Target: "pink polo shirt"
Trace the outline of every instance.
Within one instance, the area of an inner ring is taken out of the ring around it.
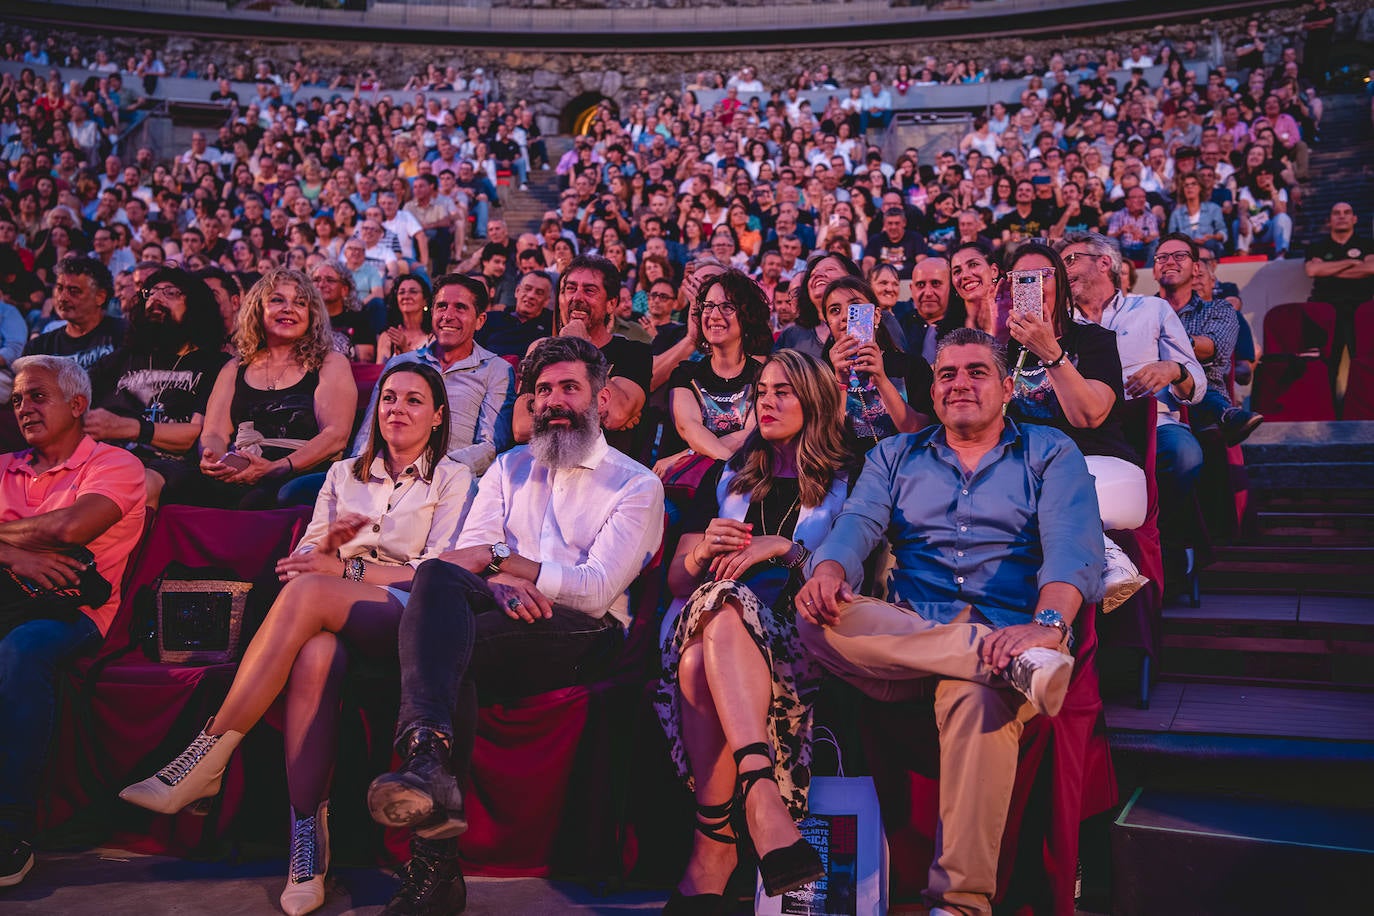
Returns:
[[[111,598],[98,608],[84,609],[104,636],[114,619],[120,600],[119,589],[129,556],[141,537],[145,514],[146,489],[144,467],[138,459],[123,449],[96,442],[86,435],[65,463],[37,475],[30,464],[31,449],[0,455],[0,522],[29,518],[72,506],[80,496],[88,494],[102,495],[114,501],[122,513],[119,521],[86,546],[94,555],[98,571],[113,587]]]

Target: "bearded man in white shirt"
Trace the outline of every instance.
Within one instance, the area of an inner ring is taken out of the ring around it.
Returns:
[[[470,763],[480,699],[524,697],[602,677],[622,645],[629,620],[626,590],[659,547],[663,529],[663,488],[655,474],[606,443],[598,417],[610,398],[607,361],[595,345],[576,337],[554,337],[541,341],[526,359],[527,380],[534,393],[531,443],[500,455],[484,476],[455,550],[419,566],[400,626],[401,701],[395,746],[405,762],[400,769],[374,779],[367,799],[374,819],[386,825],[412,828],[412,858],[389,912],[445,913],[461,911],[467,892],[457,860],[457,836],[467,828],[460,788]]]

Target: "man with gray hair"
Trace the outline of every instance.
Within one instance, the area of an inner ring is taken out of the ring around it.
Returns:
[[[1096,495],[1084,458],[1067,435],[1047,425],[1018,425],[1002,413],[1014,392],[1003,349],[981,329],[957,328],[940,340],[931,395],[940,424],[915,434],[890,436],[873,448],[843,510],[807,564],[808,580],[795,599],[799,634],[809,654],[832,672],[879,701],[909,699],[933,689],[940,750],[939,825],[925,896],[933,914],[991,914],[999,848],[1010,806],[1022,729],[1036,714],[1055,716],[1063,704],[1073,666],[1071,624],[1082,607],[1101,599],[1104,556]],[[886,601],[856,596],[865,560],[886,536],[895,559]]]
[[[141,536],[144,517],[144,469],[138,458],[116,446],[96,442],[84,431],[83,422],[92,394],[88,374],[76,361],[52,354],[18,358],[11,402],[28,449],[0,456],[0,566],[8,573],[0,599],[0,887],[19,884],[31,868],[36,801],[56,718],[56,678],[59,667],[98,648],[116,613],[120,597],[115,586],[121,581],[129,556]]]
[[[406,909],[388,907],[387,913],[448,913],[462,910],[467,895],[458,862],[456,837],[467,828],[459,787],[468,772],[480,699],[518,698],[600,678],[618,653],[630,620],[626,589],[658,549],[663,531],[663,487],[651,471],[606,444],[599,419],[611,396],[606,358],[591,342],[572,336],[548,338],[537,344],[525,361],[526,386],[533,392],[531,443],[502,454],[484,475],[455,550],[419,566],[400,625],[401,702],[395,743],[404,765],[372,782],[367,799],[374,819],[391,826],[413,828],[412,855],[394,902],[408,901]]]
[[[1158,401],[1156,433],[1161,535],[1166,540],[1179,531],[1187,515],[1187,501],[1202,470],[1202,449],[1188,427],[1181,422],[1180,405],[1200,403],[1208,388],[1205,373],[1192,348],[1188,332],[1167,300],[1154,296],[1133,295],[1120,289],[1121,255],[1110,241],[1098,233],[1068,234],[1060,250],[1069,278],[1073,306],[1082,318],[1116,332],[1123,373],[1126,399],[1153,397]]]

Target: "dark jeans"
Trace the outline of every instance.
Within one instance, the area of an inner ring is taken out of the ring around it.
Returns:
[[[471,759],[480,695],[484,700],[521,698],[598,679],[609,669],[625,639],[620,622],[608,614],[599,619],[556,605],[553,618],[529,623],[511,618],[496,603],[485,580],[455,565],[437,559],[427,561],[418,568],[399,628],[399,657],[401,672],[401,698],[397,731],[398,740],[415,727],[426,726],[452,736],[452,768],[460,780],[466,775]]]
[[[9,614],[15,607],[0,608],[0,723],[0,834],[24,838],[31,837],[37,796],[48,759],[56,714],[56,680],[59,668],[76,657],[97,649],[103,639],[92,619],[63,600],[39,605],[40,598],[20,609],[24,623]]]
[[[1201,447],[1190,429],[1180,424],[1164,424],[1157,427],[1156,436],[1157,443],[1156,474],[1159,504],[1159,524],[1162,543],[1166,546],[1176,546],[1192,542],[1189,533],[1193,520],[1191,497],[1202,470],[1203,456]]]
[[[1223,415],[1233,406],[1229,397],[1224,390],[1213,387],[1209,382],[1209,387],[1199,403],[1191,405],[1189,409],[1190,427],[1194,430],[1199,430],[1215,427],[1220,423]]]

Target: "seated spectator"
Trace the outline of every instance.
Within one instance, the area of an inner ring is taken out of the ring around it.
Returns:
[[[1039,271],[1043,280],[1043,300],[1039,314],[1009,307],[1006,321],[1010,340],[1006,357],[1013,365],[1013,394],[1006,415],[1019,423],[1052,425],[1072,439],[1084,456],[1093,480],[1104,530],[1131,530],[1144,524],[1147,511],[1147,488],[1141,457],[1130,447],[1118,409],[1123,400],[1121,360],[1114,334],[1098,325],[1074,322],[1071,317],[1068,274],[1058,254],[1043,245],[1031,243],[1018,248],[1009,265],[1011,271]],[[1101,613],[1110,613],[1148,582],[1122,550],[1104,534],[1105,562]]]
[[[83,418],[90,400],[90,383],[85,371],[76,361],[46,354],[16,360],[12,404],[27,449],[0,456],[0,565],[19,581],[10,585],[0,607],[0,742],[5,750],[0,756],[0,886],[17,885],[32,868],[37,803],[57,722],[59,667],[98,649],[116,614],[125,566],[143,531],[145,489],[143,465],[124,450],[92,440],[83,430]],[[27,595],[18,582],[31,583],[35,594]]]
[[[86,433],[98,441],[112,442],[131,451],[146,468],[148,506],[155,509],[166,484],[183,485],[196,474],[192,449],[201,432],[210,391],[226,359],[219,309],[208,286],[200,279],[178,268],[165,268],[152,275],[130,311],[130,329],[126,344],[94,365],[90,371],[95,407],[87,412],[84,422]]]
[[[336,263],[324,262],[316,267],[309,277],[319,292],[330,318],[332,348],[352,362],[368,363],[375,360],[376,340],[371,321],[360,309],[354,274]]]
[[[848,331],[848,308],[853,303],[873,303],[876,297],[868,284],[858,278],[844,276],[832,281],[822,294],[821,312],[830,329],[830,339],[823,351],[837,382],[846,392],[845,409],[856,435],[875,444],[882,439],[899,432],[914,432],[929,424],[932,412],[929,402],[931,379],[929,366],[919,354],[904,353],[895,346],[886,328],[875,321],[874,340],[862,343]]]
[[[901,279],[909,279],[915,264],[930,255],[921,233],[909,229],[905,210],[899,206],[884,210],[882,232],[870,235],[863,262],[865,272],[871,272],[876,263],[888,263],[897,268]]]
[[[938,333],[941,337],[951,327],[960,325],[977,328],[994,337],[1005,336],[1005,313],[998,307],[998,293],[1004,291],[1006,281],[995,258],[984,242],[961,243],[953,253],[950,270],[952,285],[963,301],[963,321],[955,321],[959,317],[952,308],[940,323]]]
[[[513,308],[505,311],[489,311],[485,322],[478,332],[477,339],[480,344],[498,355],[522,357],[536,340],[552,334],[552,312],[549,306],[552,297],[553,283],[548,273],[540,269],[523,273],[516,285]]]
[[[768,305],[759,286],[742,271],[731,268],[702,282],[692,319],[698,323],[697,335],[708,355],[699,362],[683,361],[673,372],[668,381],[669,415],[663,434],[654,473],[666,478],[681,462],[701,455],[723,461],[736,453],[752,429],[754,414],[751,408],[761,362],[772,349],[773,342],[768,319]]]
[[[1220,430],[1228,445],[1239,444],[1263,422],[1264,416],[1235,407],[1231,402],[1229,378],[1239,327],[1238,314],[1229,302],[1202,297],[1197,291],[1199,247],[1182,233],[1164,237],[1157,252],[1153,270],[1161,295],[1174,309],[1191,341],[1193,353],[1206,373],[1207,389],[1202,399],[1190,408],[1189,423],[1194,433]]]
[[[201,435],[200,477],[164,491],[164,501],[248,509],[276,507],[278,490],[290,479],[317,470],[342,454],[355,413],[357,393],[346,358],[332,349],[328,314],[317,288],[300,272],[277,268],[262,279],[246,295],[236,335],[237,356],[223,367],[211,391]]]
[[[737,863],[735,797],[742,787],[744,823],[759,855],[767,893],[777,895],[821,872],[816,852],[800,837],[792,821],[805,816],[811,759],[810,732],[820,670],[798,644],[791,602],[810,543],[820,543],[841,508],[856,469],[837,389],[820,363],[805,354],[783,350],[764,363],[751,411],[757,418],[738,453],[709,472],[688,515],[667,574],[673,597],[686,601],[663,644],[663,670],[654,702],[678,773],[692,788],[698,807],[691,859],[664,912],[722,912],[726,883]]]
[[[479,280],[459,274],[448,274],[436,280],[432,309],[433,341],[422,348],[391,357],[386,368],[415,361],[432,367],[442,376],[450,404],[448,457],[468,466],[475,476],[481,476],[498,454],[511,445],[511,420],[515,395],[514,374],[510,365],[496,354],[476,344],[474,337],[485,321],[489,305],[486,286]],[[361,432],[352,451],[360,454],[365,445]],[[362,429],[369,429],[370,418],[365,416]]]
[[[561,319],[558,336],[583,338],[603,353],[611,373],[606,386],[606,406],[602,413],[602,425],[612,446],[628,454],[638,454],[641,441],[636,429],[649,392],[653,369],[653,356],[649,345],[612,334],[610,330],[611,306],[618,298],[620,284],[618,271],[609,260],[593,256],[578,256],[561,272],[558,305]],[[522,388],[514,412],[514,437],[516,442],[527,442],[533,429],[533,392],[523,386],[532,379],[526,373],[521,378]]]
[[[369,314],[376,310],[384,312],[384,299],[386,283],[386,277],[376,263],[366,257],[367,248],[363,240],[354,237],[346,240],[342,248],[343,253],[342,266],[351,275],[360,309]]]
[[[1179,180],[1179,200],[1168,221],[1168,232],[1185,234],[1200,246],[1205,246],[1218,257],[1224,256],[1227,239],[1227,231],[1222,210],[1217,204],[1203,198],[1201,178],[1188,173]]]
[[[1160,236],[1158,218],[1146,207],[1147,197],[1144,187],[1136,186],[1125,193],[1125,207],[1112,214],[1108,222],[1106,236],[1116,243],[1122,257],[1140,264],[1150,264]]]
[[[825,365],[825,345],[830,339],[830,329],[821,312],[822,295],[831,282],[842,276],[861,277],[859,267],[850,259],[842,254],[827,252],[808,261],[804,273],[800,275],[800,286],[794,285],[796,315],[793,324],[778,334],[775,347],[796,349],[813,356]]]
[[[1198,404],[1206,390],[1206,377],[1189,344],[1186,330],[1168,302],[1158,297],[1125,294],[1121,291],[1122,269],[1119,251],[1098,233],[1070,237],[1060,253],[1069,277],[1072,304],[1080,318],[1114,331],[1122,366],[1125,398],[1153,397],[1158,400],[1156,477],[1158,482],[1162,541],[1178,544],[1189,519],[1188,501],[1201,471],[1203,456],[1196,439],[1180,419],[1179,404]]]
[[[1255,242],[1272,244],[1273,250],[1272,259],[1280,259],[1286,256],[1292,233],[1292,218],[1287,214],[1288,192],[1279,183],[1278,177],[1280,169],[1273,161],[1265,161],[1251,176],[1238,192],[1239,232],[1236,248],[1237,254],[1246,255]]]
[[[687,333],[686,325],[673,320],[674,309],[678,300],[678,294],[672,282],[664,276],[649,283],[646,292],[646,306],[645,313],[639,320],[651,339],[651,345],[656,356],[683,339]]]
[[[406,203],[404,209],[415,218],[428,240],[427,251],[429,260],[425,265],[434,277],[446,271],[455,251],[461,251],[464,245],[466,233],[466,212],[455,204],[451,198],[439,194],[439,181],[431,174],[418,174],[412,185],[414,198]]]
[[[398,909],[417,899],[432,901],[431,912],[460,912],[467,895],[458,859],[456,838],[467,826],[460,787],[467,777],[480,702],[515,699],[601,678],[615,661],[630,618],[625,590],[659,548],[663,532],[663,489],[658,479],[633,459],[609,447],[601,433],[601,417],[611,408],[605,356],[584,338],[556,337],[538,343],[527,359],[535,426],[529,445],[503,454],[482,480],[456,549],[419,567],[400,624],[401,703],[394,742],[403,762],[399,770],[374,779],[368,794],[368,806],[379,823],[412,829],[411,857],[392,905]],[[589,270],[576,267],[568,294],[581,298]]]
[[[68,255],[56,263],[53,297],[54,311],[66,324],[28,340],[23,355],[49,355],[70,357],[86,370],[111,353],[124,342],[127,327],[125,321],[106,314],[105,305],[113,293],[113,280],[108,270],[97,260],[77,255]]]
[[[875,446],[842,511],[805,567],[809,575],[795,602],[802,645],[819,664],[877,700],[908,699],[924,689],[933,674],[941,761],[936,848],[925,894],[928,904],[948,912],[989,913],[997,883],[998,851],[1011,798],[1022,729],[1034,715],[1057,715],[1063,703],[1073,667],[1071,625],[1082,607],[1100,599],[1101,533],[1080,521],[1098,513],[1090,475],[1080,453],[1063,433],[1043,426],[1019,425],[1001,414],[1013,390],[1001,346],[976,329],[956,329],[942,340],[936,360],[934,401],[941,424],[914,436],[895,436]],[[896,560],[885,600],[857,597],[864,561],[886,535]]]
[[[220,791],[223,773],[237,745],[284,693],[287,785],[291,804],[289,874],[279,903],[286,914],[304,914],[323,906],[330,848],[328,824],[330,785],[337,753],[342,677],[350,655],[386,659],[394,654],[400,620],[417,566],[454,548],[471,500],[473,479],[469,469],[445,456],[449,420],[443,380],[428,365],[397,364],[383,374],[365,448],[359,456],[332,464],[309,526],[294,552],[277,563],[276,571],[284,586],[247,649],[223,704],[183,753],[156,774],[121,791],[122,799],[158,813],[173,814]]]
[[[401,277],[394,286],[388,298],[387,327],[378,340],[376,359],[377,363],[385,363],[395,356],[421,348],[433,340],[433,322],[431,313],[432,295],[429,285],[418,275]]]

